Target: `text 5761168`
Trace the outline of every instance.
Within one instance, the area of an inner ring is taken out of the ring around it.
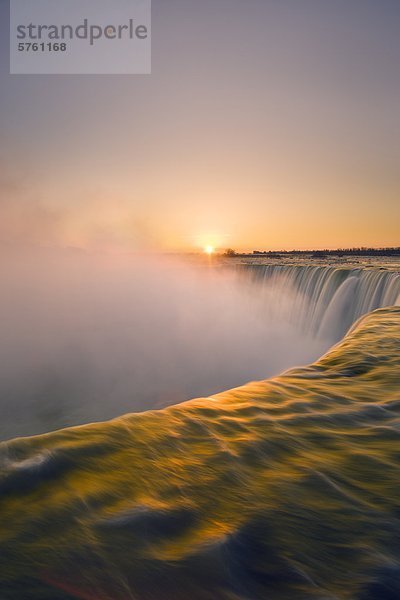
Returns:
[[[40,43],[24,42],[20,42],[18,45],[18,51],[21,52],[67,52],[67,43],[60,43],[44,42]]]

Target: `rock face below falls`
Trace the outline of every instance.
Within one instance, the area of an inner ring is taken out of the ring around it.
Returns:
[[[400,308],[386,308],[365,316],[340,343],[314,365],[289,371],[280,376],[159,411],[127,415],[114,421],[68,429],[37,437],[12,440],[1,445],[0,506],[0,600],[215,600],[318,599],[392,600],[400,598]]]

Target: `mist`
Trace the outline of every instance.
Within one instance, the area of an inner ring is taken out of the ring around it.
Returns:
[[[110,256],[79,251],[12,247],[4,249],[0,261],[2,288],[0,303],[0,391],[1,413],[0,437],[4,439],[41,433],[63,427],[112,418],[125,413],[159,408],[196,397],[206,396],[257,379],[262,379],[295,365],[304,364],[317,358],[328,346],[327,342],[309,337],[288,317],[292,303],[290,287],[278,298],[241,277],[237,270],[210,263],[205,260],[146,256]]]

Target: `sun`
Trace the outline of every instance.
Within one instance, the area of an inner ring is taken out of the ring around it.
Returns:
[[[204,247],[204,252],[209,255],[211,255],[213,254],[215,250],[213,246],[209,245],[208,245]]]

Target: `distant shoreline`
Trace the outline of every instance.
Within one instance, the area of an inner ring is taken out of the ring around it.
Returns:
[[[392,248],[351,248],[330,250],[326,249],[322,250],[294,250],[288,251],[284,250],[274,251],[267,251],[255,250],[251,252],[226,253],[225,255],[229,257],[257,257],[257,256],[273,258],[280,258],[283,256],[305,256],[319,258],[327,256],[335,256],[342,257],[351,256],[370,257],[383,256],[388,257],[393,256],[397,257],[400,256],[400,247],[394,247]]]

